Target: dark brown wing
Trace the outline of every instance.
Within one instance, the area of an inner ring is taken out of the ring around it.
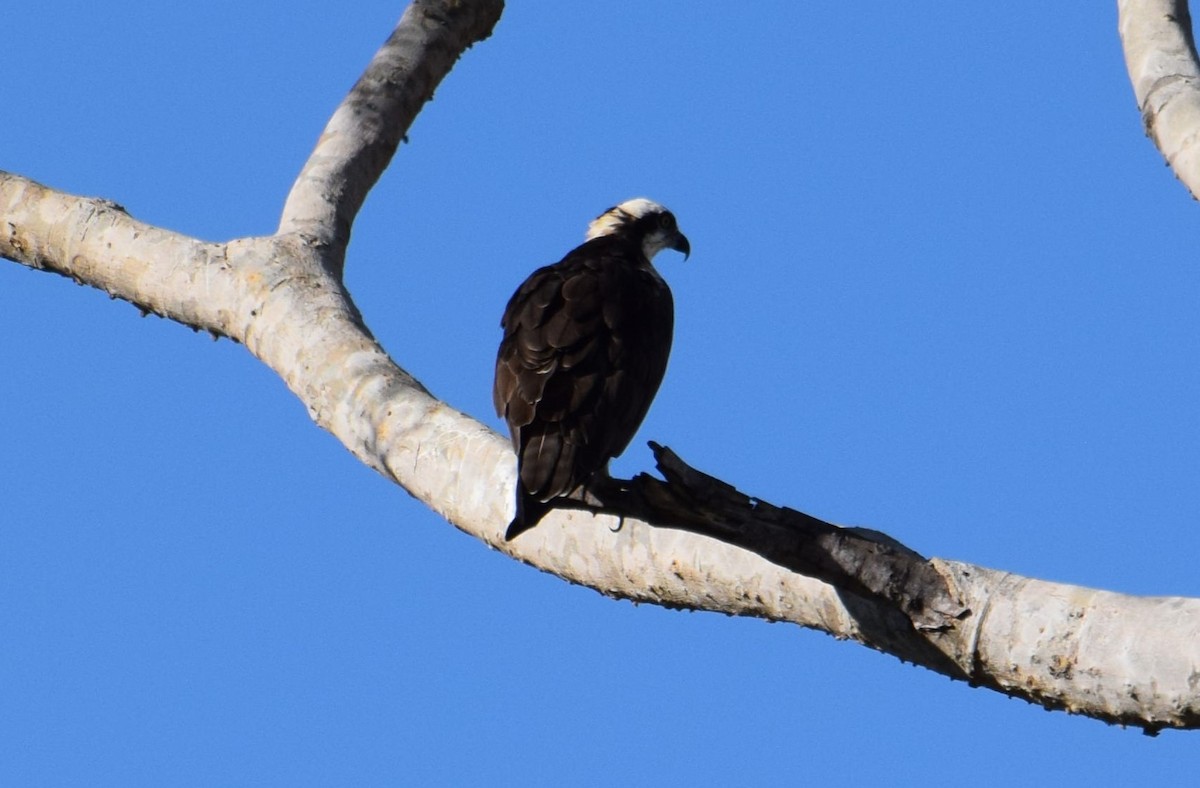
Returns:
[[[625,449],[641,423],[662,380],[670,350],[673,325],[673,306],[670,291],[641,255],[640,250],[612,237],[589,241],[555,265],[539,269],[525,281],[510,300],[501,323],[504,332],[497,360],[493,395],[497,412],[508,421],[519,466],[517,515],[510,529],[510,537],[531,526],[551,507],[537,505],[574,491]]]

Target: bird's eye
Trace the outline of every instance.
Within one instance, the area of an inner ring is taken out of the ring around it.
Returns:
[[[660,217],[659,222],[661,227],[668,230],[671,230],[675,228],[676,222],[675,217],[669,213],[663,213]]]

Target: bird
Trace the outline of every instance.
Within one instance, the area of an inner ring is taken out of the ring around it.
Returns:
[[[665,374],[672,342],[674,309],[670,288],[651,262],[658,252],[670,248],[689,258],[691,249],[672,212],[652,200],[637,197],[610,208],[589,224],[584,242],[555,263],[535,270],[517,289],[508,302],[501,319],[502,337],[496,359],[493,398],[497,413],[507,422],[518,463],[515,514],[504,535],[507,541],[534,527],[561,497],[580,500],[590,481],[608,477],[608,461],[624,452],[644,418]]]

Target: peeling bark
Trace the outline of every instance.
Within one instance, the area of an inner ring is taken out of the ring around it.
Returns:
[[[850,639],[956,678],[1053,708],[1147,729],[1200,727],[1200,599],[1140,598],[1040,581],[962,563],[925,558],[881,533],[835,526],[791,509],[766,504],[688,466],[666,448],[655,447],[663,481],[645,475],[596,492],[600,513],[557,509],[533,530],[508,544],[501,536],[511,516],[516,465],[508,440],[438,400],[388,357],[372,336],[340,279],[351,222],[420,108],[466,47],[488,36],[504,6],[497,0],[420,0],[412,5],[329,123],[291,190],[276,235],[212,244],[146,225],[109,202],[63,194],[22,177],[0,172],[0,254],[20,264],[68,276],[172,320],[240,342],[282,377],[314,418],[363,462],[401,486],[462,530],[525,563],[613,597],[794,623]]]

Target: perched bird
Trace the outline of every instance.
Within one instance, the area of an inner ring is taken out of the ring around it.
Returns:
[[[599,474],[607,477],[607,463],[625,450],[647,412],[664,376],[672,341],[673,303],[669,287],[650,262],[658,252],[668,248],[690,255],[690,246],[670,211],[649,199],[637,198],[611,208],[590,223],[585,241],[557,263],[536,270],[510,298],[501,321],[503,335],[497,356],[493,394],[496,411],[507,421],[518,460],[516,513],[505,534],[508,540],[535,526],[552,507],[555,498],[579,498],[590,479]]]

